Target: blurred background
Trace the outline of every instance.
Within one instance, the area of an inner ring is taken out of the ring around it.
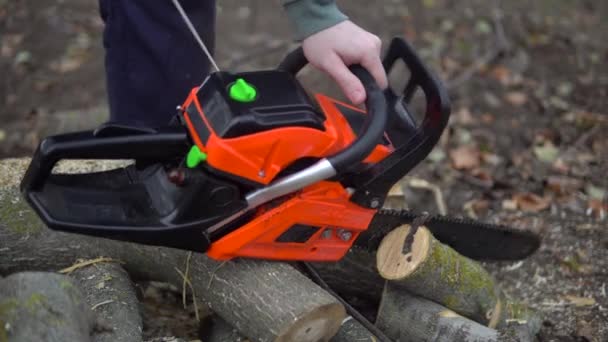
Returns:
[[[449,213],[516,225],[543,233],[544,245],[536,255],[520,264],[488,264],[511,296],[524,299],[545,313],[542,340],[608,341],[608,299],[605,294],[608,277],[607,177],[608,127],[608,1],[598,0],[388,0],[376,1],[352,0],[337,3],[354,22],[381,37],[386,46],[393,36],[404,36],[448,87],[452,102],[452,118],[442,140],[427,160],[410,175],[423,179],[440,189]],[[103,27],[96,1],[66,0],[0,0],[0,157],[28,157],[43,136],[93,127],[107,119],[101,34]],[[216,57],[220,67],[236,71],[275,67],[294,44],[290,27],[278,1],[224,0],[218,2]],[[437,212],[436,200],[429,192],[411,188],[405,180],[402,188],[395,191],[395,196],[405,196],[407,207]],[[300,77],[309,90],[343,98],[332,81],[310,67]],[[180,317],[174,310],[159,307],[168,303],[157,299],[168,294],[155,287],[147,310],[168,311],[167,316]],[[146,325],[151,337],[163,329],[177,335],[187,330],[176,321],[172,324]],[[397,75],[391,75],[394,82],[405,81]]]

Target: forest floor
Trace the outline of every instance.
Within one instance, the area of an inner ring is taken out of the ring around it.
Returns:
[[[407,176],[418,176],[440,187],[446,200],[449,213],[522,226],[542,234],[543,246],[531,257],[518,263],[485,263],[511,297],[522,300],[543,312],[544,320],[540,341],[608,341],[608,229],[607,225],[608,203],[608,135],[608,45],[605,41],[608,30],[608,2],[557,0],[522,1],[447,0],[373,1],[354,0],[338,2],[352,20],[381,37],[386,44],[394,36],[405,36],[448,87],[452,103],[452,119],[439,145],[423,163]],[[29,156],[42,136],[54,133],[94,127],[107,118],[101,33],[103,28],[96,1],[56,0],[0,0],[0,121],[0,157]],[[288,23],[276,1],[223,0],[218,9],[216,56],[221,67],[239,71],[274,67],[293,45]],[[147,323],[146,337],[173,335],[196,339],[196,325],[182,323],[193,314],[181,308],[181,295],[162,288],[144,288]],[[302,82],[312,90],[343,98],[333,83],[325,76],[308,67],[302,74]],[[404,193],[411,209],[436,211],[428,193],[407,188]]]

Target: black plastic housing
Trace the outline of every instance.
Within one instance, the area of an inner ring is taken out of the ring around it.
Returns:
[[[324,131],[325,116],[318,110],[298,81],[289,72],[270,70],[262,71],[237,73],[221,72],[211,74],[198,91],[197,96],[205,117],[217,135],[223,138],[231,138],[270,130],[282,127],[307,127]],[[257,96],[252,102],[240,102],[230,98],[229,89],[240,77],[256,89]]]

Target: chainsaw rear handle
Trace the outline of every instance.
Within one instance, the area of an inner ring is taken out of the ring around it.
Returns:
[[[187,152],[188,144],[187,132],[180,128],[168,128],[161,131],[152,130],[148,132],[140,131],[136,134],[121,134],[106,136],[100,130],[69,133],[47,137],[39,145],[33,156],[30,164],[21,183],[21,191],[27,192],[40,190],[56,164],[62,159],[119,159],[156,160],[180,156]]]
[[[348,169],[364,160],[371,153],[383,136],[388,119],[387,103],[385,96],[373,77],[366,69],[359,65],[353,65],[349,67],[352,73],[359,78],[363,85],[367,94],[366,101],[367,114],[365,120],[361,133],[353,143],[347,148],[334,155],[326,158],[338,174],[345,173]],[[285,71],[295,75],[309,63],[305,56],[302,47],[300,47],[289,53],[279,65],[277,69]]]

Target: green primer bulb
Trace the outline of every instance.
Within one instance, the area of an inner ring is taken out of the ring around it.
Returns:
[[[230,87],[229,92],[230,97],[234,100],[240,102],[250,102],[254,101],[257,96],[257,92],[255,88],[250,84],[246,82],[243,78],[238,78],[234,84]]]
[[[198,147],[199,146],[193,145],[195,146],[192,146],[188,153],[186,161],[186,164],[188,168],[193,168],[197,167],[200,163],[207,160],[207,154],[201,151]]]

